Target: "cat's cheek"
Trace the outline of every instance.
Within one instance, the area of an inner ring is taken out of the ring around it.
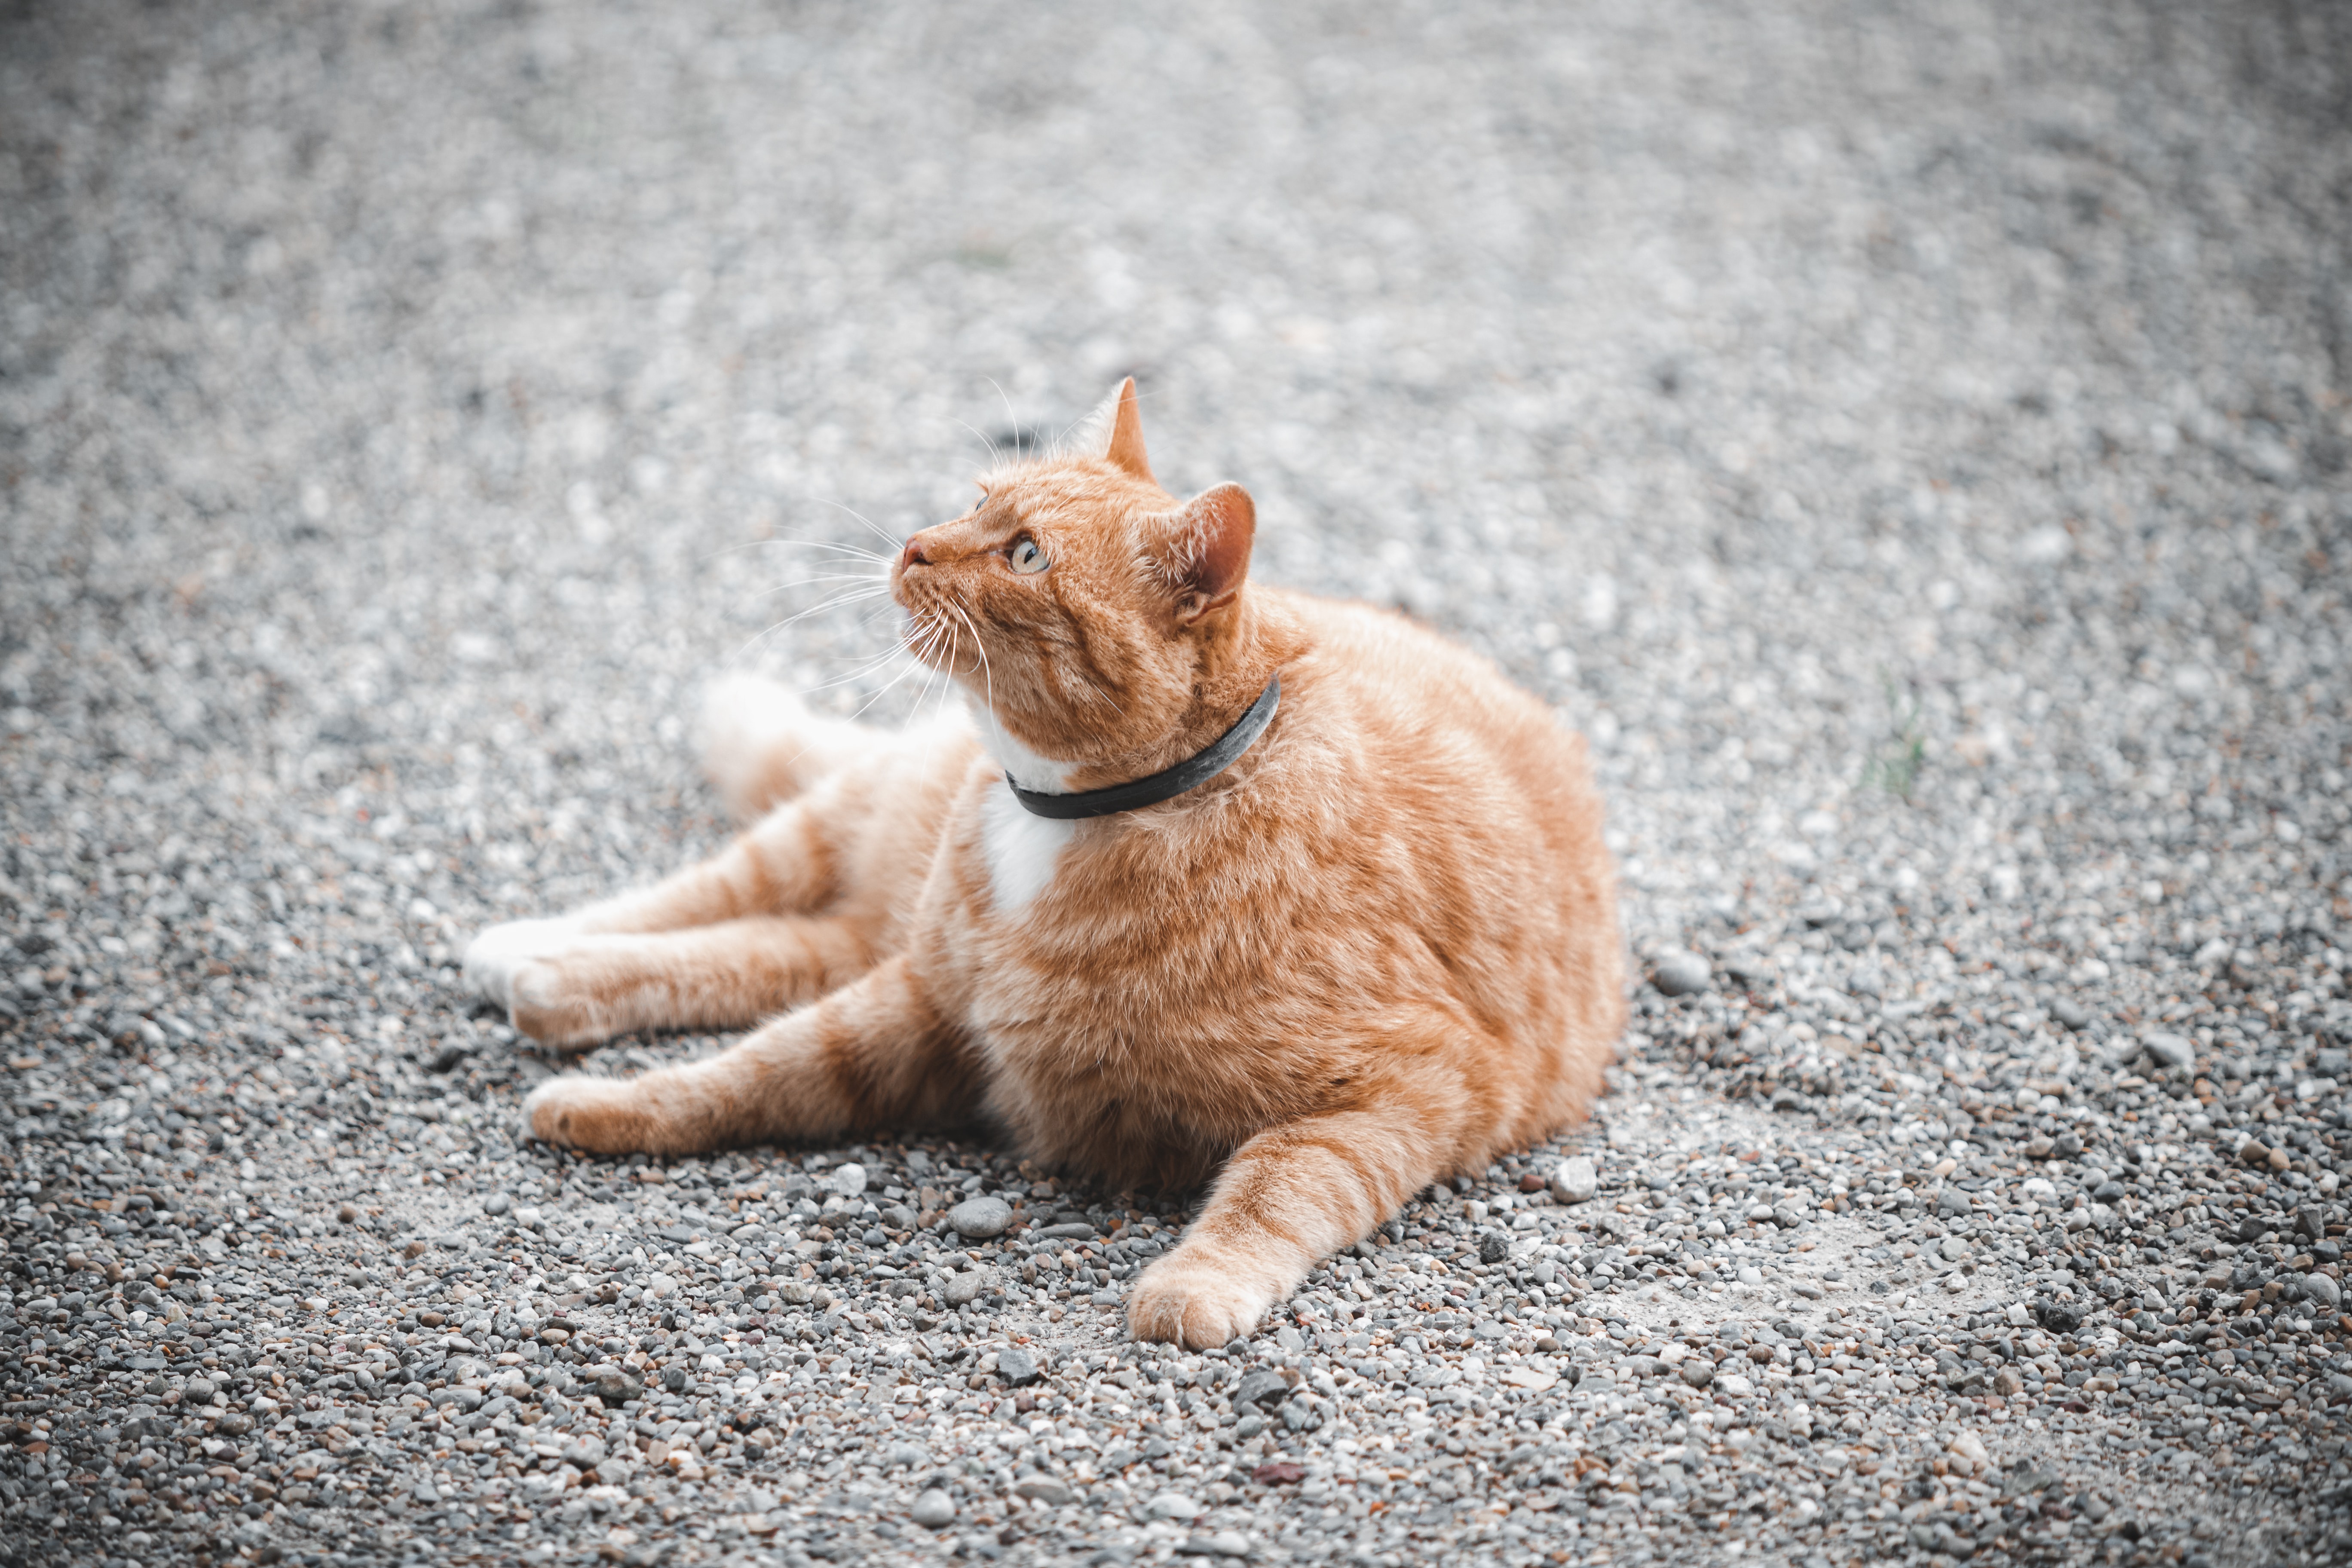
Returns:
[[[570,1074],[549,1080],[526,1098],[522,1113],[530,1134],[544,1142],[597,1152],[634,1152],[639,1146],[638,1118],[625,1083]]]
[[[1275,1292],[1224,1259],[1187,1258],[1180,1253],[1160,1260],[1143,1271],[1130,1295],[1128,1316],[1131,1336],[1140,1341],[1172,1343],[1192,1350],[1216,1349],[1255,1331],[1266,1310],[1275,1304]]]

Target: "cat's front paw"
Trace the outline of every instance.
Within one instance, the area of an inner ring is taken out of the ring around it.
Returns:
[[[1129,1296],[1128,1313],[1130,1334],[1137,1340],[1174,1343],[1186,1350],[1215,1349],[1254,1331],[1266,1310],[1275,1304],[1276,1292],[1253,1279],[1250,1270],[1228,1259],[1206,1254],[1189,1255],[1181,1248],[1144,1269]]]
[[[510,1010],[514,1005],[514,983],[521,969],[535,961],[554,956],[568,948],[581,935],[578,921],[569,917],[506,922],[484,929],[467,947],[463,963],[466,984],[478,994]]]
[[[523,1114],[530,1133],[542,1142],[599,1153],[635,1152],[646,1149],[648,1128],[641,1094],[630,1081],[569,1074],[550,1079],[530,1093],[524,1102]]]

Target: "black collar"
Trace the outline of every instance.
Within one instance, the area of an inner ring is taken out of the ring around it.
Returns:
[[[1035,816],[1056,820],[1083,819],[1133,810],[1174,797],[1208,781],[1235,762],[1264,731],[1274,717],[1280,699],[1278,672],[1254,703],[1231,728],[1201,752],[1161,772],[1121,784],[1077,794],[1056,794],[1028,791],[1007,781],[1021,806]]]

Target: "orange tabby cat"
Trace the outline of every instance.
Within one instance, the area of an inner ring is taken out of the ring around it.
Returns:
[[[1138,1279],[1128,1310],[1138,1337],[1213,1347],[1249,1331],[1318,1258],[1359,1240],[1423,1185],[1546,1135],[1585,1112],[1626,1011],[1612,875],[1582,743],[1482,660],[1387,613],[1245,583],[1255,510],[1231,483],[1180,503],[1152,479],[1129,381],[1098,411],[1081,451],[998,469],[970,513],[915,534],[890,573],[918,655],[963,685],[972,719],[887,735],[736,689],[711,762],[732,806],[760,820],[726,852],[657,886],[562,919],[493,928],[467,953],[468,975],[540,1041],[579,1047],[632,1029],[764,1025],[717,1057],[624,1080],[570,1075],[541,1085],[525,1109],[538,1137],[597,1152],[683,1152],[994,1119],[1029,1156],[1129,1189],[1214,1184],[1181,1244]],[[1169,790],[1203,771],[1214,774],[1152,805],[1066,820],[1111,785]]]

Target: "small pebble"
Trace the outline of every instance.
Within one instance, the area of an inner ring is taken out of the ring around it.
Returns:
[[[1701,993],[1708,987],[1712,975],[1706,959],[1685,950],[1675,950],[1660,955],[1654,967],[1653,977],[1657,989],[1667,996],[1684,996]]]
[[[957,1205],[949,1213],[947,1224],[961,1237],[972,1240],[991,1239],[1002,1236],[1011,1223],[1012,1208],[1003,1199],[992,1195],[971,1197]]]
[[[943,1529],[953,1522],[958,1515],[957,1506],[948,1492],[938,1489],[929,1489],[919,1494],[910,1510],[909,1517],[915,1524],[932,1531]]]
[[[1552,1197],[1563,1204],[1580,1204],[1591,1199],[1598,1191],[1598,1173],[1595,1162],[1588,1156],[1576,1155],[1560,1160],[1553,1168],[1549,1183]]]

